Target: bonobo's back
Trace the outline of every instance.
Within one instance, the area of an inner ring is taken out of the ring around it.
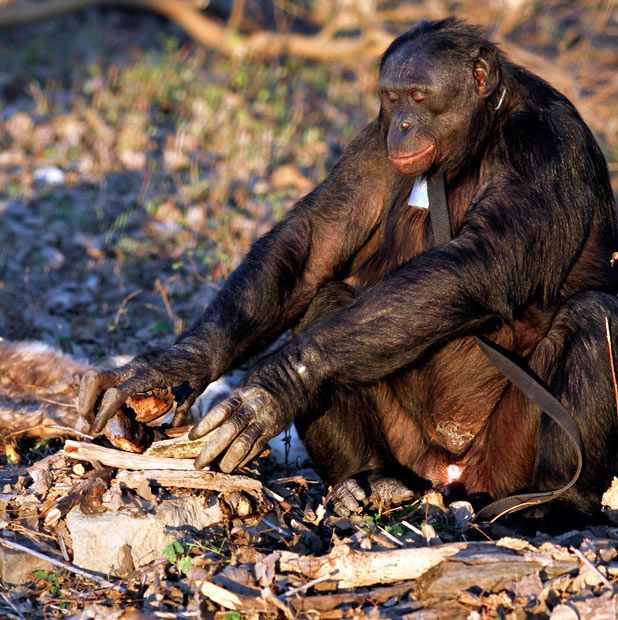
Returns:
[[[593,134],[571,102],[543,79],[520,66],[507,61],[503,65],[507,87],[514,101],[501,126],[508,161],[530,192],[546,203],[548,213],[564,214],[565,219],[548,221],[547,226],[561,226],[565,236],[569,235],[577,220],[583,223],[588,235],[580,239],[580,251],[574,259],[561,293],[562,301],[580,290],[597,289],[618,292],[618,266],[613,269],[610,263],[613,251],[618,251],[618,233],[616,223],[616,210],[607,163]],[[562,247],[554,247],[554,251],[561,252]]]

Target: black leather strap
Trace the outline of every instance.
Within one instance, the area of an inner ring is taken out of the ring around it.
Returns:
[[[556,490],[519,494],[506,497],[489,504],[478,512],[476,519],[494,521],[500,517],[509,513],[556,499],[572,487],[580,477],[583,465],[584,448],[580,430],[576,422],[566,409],[549,391],[520,358],[516,360],[514,354],[503,349],[485,337],[480,336],[475,338],[484,354],[503,374],[508,379],[548,416],[554,420],[570,439],[575,448],[577,460],[576,471],[570,480],[563,486]],[[428,193],[431,222],[436,245],[446,243],[452,239],[451,229],[443,175],[440,171],[428,178]]]

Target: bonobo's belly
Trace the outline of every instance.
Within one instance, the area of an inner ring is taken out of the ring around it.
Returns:
[[[416,456],[416,450],[402,435],[400,423],[403,416],[421,430],[422,443],[439,447],[451,458],[455,459],[462,456],[486,426],[488,419],[500,401],[509,384],[499,371],[487,360],[473,338],[459,338],[448,344],[426,360],[386,383],[394,401],[379,409],[397,410],[395,419],[385,410],[382,417],[387,440],[396,455],[409,466]]]
[[[378,391],[378,411],[388,445],[398,462],[436,486],[457,482],[463,484],[467,492],[486,492],[494,496],[501,496],[528,484],[533,460],[529,457],[536,443],[538,416],[527,400],[482,353],[473,337],[456,339],[419,364],[383,382]],[[505,327],[490,335],[491,339],[527,358],[543,336],[526,329],[523,323]],[[495,478],[496,452],[510,452],[513,447],[510,477]],[[519,443],[526,444],[528,449],[518,449]]]

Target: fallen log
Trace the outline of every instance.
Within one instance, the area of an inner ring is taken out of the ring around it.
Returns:
[[[518,552],[490,542],[467,543],[463,542],[431,547],[397,549],[389,551],[367,552],[355,550],[346,545],[337,546],[326,556],[304,556],[288,551],[279,552],[279,567],[282,572],[293,572],[309,579],[318,579],[329,574],[339,588],[353,588],[418,579],[428,574],[423,586],[427,596],[440,596],[446,588],[450,591],[458,591],[458,587],[469,581],[472,574],[482,574],[489,585],[515,580],[559,563],[565,572],[577,565],[572,562],[557,562],[550,554],[533,551]],[[473,567],[473,572],[463,571],[460,585],[453,585],[457,580],[457,573],[466,567]],[[452,570],[440,570],[433,573],[428,572],[446,561]]]
[[[99,446],[95,444],[70,440],[66,440],[63,453],[68,457],[73,459],[91,462],[97,461],[104,465],[120,469],[135,470],[163,470],[194,471],[193,459],[159,458],[142,454],[136,454]]]
[[[280,552],[279,565],[281,571],[297,573],[309,579],[316,579],[333,572],[332,580],[336,582],[339,588],[351,588],[416,579],[445,559],[464,551],[470,543],[454,543],[437,547],[410,548],[381,552],[365,552],[357,551],[346,545],[337,546],[326,556],[305,556],[286,551]]]

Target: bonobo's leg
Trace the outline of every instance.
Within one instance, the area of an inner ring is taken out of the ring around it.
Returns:
[[[370,496],[374,502],[402,501],[412,497],[412,493],[404,484],[388,475],[397,470],[386,443],[377,413],[372,386],[334,386],[323,408],[319,411],[309,412],[304,419],[296,420],[296,426],[309,454],[327,482],[335,485],[334,509],[342,515],[359,509],[359,502]],[[336,313],[354,302],[355,298],[354,289],[342,282],[330,282],[321,288],[294,331],[294,336],[314,322]],[[360,475],[357,480],[352,477]]]
[[[552,392],[574,416],[581,430],[585,447],[584,468],[579,481],[555,506],[564,506],[586,515],[598,514],[601,494],[608,488],[613,476],[618,474],[618,414],[613,384],[606,330],[606,319],[609,319],[614,355],[618,353],[618,299],[612,295],[596,292],[584,292],[576,295],[567,301],[556,317],[546,338],[541,341],[529,361],[532,369],[547,382]],[[532,488],[540,490],[556,489],[572,475],[576,461],[576,455],[570,441],[554,422],[545,415],[541,418],[537,457]]]

